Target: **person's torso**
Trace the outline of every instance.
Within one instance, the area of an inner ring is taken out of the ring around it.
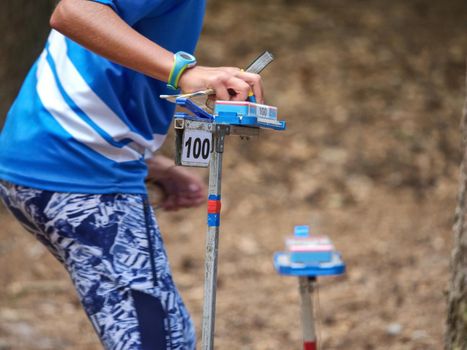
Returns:
[[[174,105],[159,98],[160,94],[172,93],[164,83],[114,63],[85,49],[56,31],[52,30],[44,50],[29,73],[9,113],[0,137],[0,178],[22,185],[56,191],[92,193],[144,193],[144,179],[146,172],[144,157],[158,149],[164,140],[171,122],[174,110]],[[193,52],[200,34],[204,12],[204,0],[173,0],[165,2],[171,6],[161,6],[131,26],[141,34],[172,52],[181,51]]]

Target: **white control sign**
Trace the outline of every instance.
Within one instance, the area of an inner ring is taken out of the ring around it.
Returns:
[[[199,167],[206,167],[208,166],[211,154],[212,142],[212,135],[209,131],[189,129],[185,129],[183,137],[182,152],[181,163],[183,165]]]

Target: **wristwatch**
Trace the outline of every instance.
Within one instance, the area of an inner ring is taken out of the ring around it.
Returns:
[[[197,62],[195,57],[189,53],[182,51],[180,51],[174,54],[174,63],[171,71],[169,77],[167,85],[170,88],[175,90],[179,88],[178,84],[180,78],[182,74],[187,68],[191,68],[195,66]]]

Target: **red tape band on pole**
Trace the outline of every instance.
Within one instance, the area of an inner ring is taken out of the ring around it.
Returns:
[[[304,342],[304,350],[317,350],[316,343],[316,342],[312,341],[314,342]]]
[[[221,201],[219,200],[208,200],[208,202],[207,209],[209,214],[219,214],[221,210]]]

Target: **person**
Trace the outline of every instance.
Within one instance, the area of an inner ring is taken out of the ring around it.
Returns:
[[[215,99],[244,101],[252,90],[259,103],[263,100],[262,82],[258,75],[244,72],[235,67],[209,67],[197,65],[193,53],[200,35],[205,9],[205,0],[61,0],[49,20],[52,28],[44,49],[28,74],[16,99],[9,112],[0,137],[0,195],[5,205],[30,233],[35,235],[67,269],[84,308],[105,348],[118,350],[149,349],[195,349],[195,336],[192,322],[173,281],[156,219],[147,198],[145,180],[159,181],[169,194],[161,205],[168,210],[197,206],[204,202],[205,185],[202,180],[188,171],[174,166],[173,162],[155,153],[165,139],[174,111],[174,105],[159,98],[161,94],[175,93],[179,87],[185,93],[211,88],[215,90]]]

